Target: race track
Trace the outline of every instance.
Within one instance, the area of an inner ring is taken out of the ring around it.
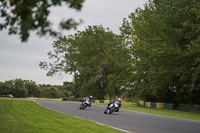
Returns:
[[[106,114],[103,113],[105,108],[104,106],[92,105],[92,107],[88,107],[84,110],[79,110],[79,107],[80,103],[73,102],[53,101],[48,101],[36,100],[34,101],[41,105],[50,109],[67,114],[72,115],[90,120],[114,127],[131,132],[136,133],[200,133],[200,122],[171,118],[152,115],[144,114],[136,112],[125,110],[121,110],[110,115]]]

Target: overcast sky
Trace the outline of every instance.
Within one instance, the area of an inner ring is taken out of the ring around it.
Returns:
[[[20,78],[24,80],[34,80],[37,84],[41,84],[62,85],[64,81],[73,81],[73,75],[65,75],[62,77],[57,76],[53,77],[47,77],[46,75],[47,71],[40,69],[39,62],[44,61],[48,61],[47,52],[52,51],[52,44],[55,38],[46,37],[40,38],[33,33],[30,36],[27,43],[21,43],[19,36],[7,35],[8,31],[4,30],[5,31],[0,31],[0,81],[3,82]],[[61,20],[73,17],[77,21],[81,19],[83,20],[83,24],[78,27],[78,30],[83,30],[89,25],[101,25],[105,28],[109,27],[114,33],[120,33],[119,28],[122,24],[123,18],[127,18],[129,14],[135,11],[137,7],[143,8],[145,3],[148,0],[86,0],[83,5],[83,9],[79,12],[68,8],[64,5],[61,7],[52,8],[51,13],[49,19],[54,22],[55,26]],[[70,31],[63,33],[66,35],[73,34],[77,31]],[[56,26],[53,27],[57,28]]]

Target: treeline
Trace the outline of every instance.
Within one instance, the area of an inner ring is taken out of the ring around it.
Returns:
[[[49,70],[47,74],[49,77],[59,72],[74,73],[74,95],[77,97],[92,95],[97,99],[111,99],[115,97],[122,97],[130,99],[139,99],[147,101],[156,102],[187,103],[200,103],[200,22],[200,4],[199,0],[149,0],[149,2],[144,5],[144,9],[138,8],[135,12],[130,14],[128,18],[123,20],[123,24],[120,28],[121,33],[118,36],[108,29],[106,29],[101,26],[88,26],[84,31],[80,31],[73,35],[66,36],[59,39],[53,43],[54,51],[48,53],[49,59],[55,60],[53,64],[46,61],[39,64],[42,69]]]
[[[72,93],[72,84],[74,83],[68,82],[64,82],[62,86],[54,86],[47,84],[41,84],[37,85],[35,81],[29,80],[16,79],[14,80],[9,80],[4,82],[0,82],[0,96],[6,96],[10,94],[14,96],[15,97],[30,97],[47,98],[54,98],[69,97]]]
[[[128,17],[130,19],[125,19],[121,28],[121,32],[126,43],[129,43],[130,47],[130,53],[132,56],[132,70],[133,74],[131,75],[132,85],[132,89],[136,92],[139,97],[147,101],[158,102],[184,103],[193,104],[200,104],[200,30],[200,0],[152,0],[147,4],[145,5],[144,9],[138,9]]]

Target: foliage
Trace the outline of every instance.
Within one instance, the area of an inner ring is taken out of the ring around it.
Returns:
[[[26,87],[25,89],[25,86],[22,80],[20,79],[16,79],[14,82],[14,87],[12,91],[11,90],[12,94],[16,97],[26,97],[28,95],[28,91]]]
[[[200,2],[196,0],[191,1],[183,0],[162,0],[164,1],[156,0],[152,0],[145,5],[144,9],[138,9],[129,16],[129,21],[125,18],[121,28],[120,28],[125,41],[131,45],[130,49],[133,51],[131,53],[134,58],[132,62],[133,66],[132,70],[134,74],[130,77],[134,80],[134,88],[137,88],[135,93],[145,100],[153,101],[170,102],[200,103],[198,96],[200,92],[200,78],[199,71],[200,63],[200,59],[199,26]]]
[[[9,34],[19,34],[22,42],[28,41],[27,40],[31,31],[36,31],[36,32],[39,36],[43,36],[48,34],[51,36],[60,36],[59,32],[52,29],[51,27],[52,23],[48,19],[48,17],[50,13],[50,8],[56,6],[60,6],[65,3],[66,4],[67,4],[69,8],[73,8],[79,11],[81,9],[83,1],[85,0],[47,0],[43,1],[37,0],[28,0],[30,1],[22,0],[1,0],[0,2],[0,6],[1,18],[3,19],[3,23],[0,23],[0,30],[2,30],[8,28],[9,32]],[[72,28],[76,28],[76,26],[80,24],[71,18],[70,19],[61,21],[60,24],[61,29],[66,29],[68,30]]]
[[[61,88],[68,91],[72,91],[74,85],[73,82],[63,82],[63,88]]]
[[[12,80],[4,82],[1,82],[0,87],[0,95],[6,95],[11,94],[15,96],[16,97],[26,97],[28,94],[28,90],[26,89],[24,84],[22,80],[20,79],[15,79],[17,80]]]
[[[59,72],[72,73],[74,74],[74,83],[75,81],[73,92],[76,97],[92,95],[95,97],[93,98],[103,99],[106,94],[107,94],[112,98],[121,93],[120,90],[121,86],[126,86],[126,80],[127,68],[129,65],[128,59],[130,58],[126,50],[126,45],[123,45],[121,36],[113,34],[109,29],[105,30],[102,26],[90,26],[84,30],[86,31],[80,31],[76,34],[61,38],[53,43],[54,52],[48,52],[49,59],[54,59],[55,61],[53,63],[41,62],[40,67],[44,69],[49,70],[47,74],[49,77]]]
[[[0,82],[0,96],[9,96],[7,95],[11,94],[15,97],[37,97],[54,98],[59,98],[69,96],[69,92],[65,90],[60,89],[58,89],[63,87],[61,87],[49,85],[42,85],[38,86],[34,81],[29,80],[15,79],[16,80],[11,80],[3,82]]]
[[[31,97],[41,97],[42,91],[37,85],[36,82],[27,80],[24,80],[25,87],[27,88],[28,92],[28,96]]]
[[[48,98],[56,98],[65,97],[62,91],[61,91],[56,87],[45,87],[47,88],[43,88],[43,96],[41,97]]]

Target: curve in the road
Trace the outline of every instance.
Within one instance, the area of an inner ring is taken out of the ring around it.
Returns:
[[[109,126],[118,128],[123,130],[126,131],[138,133],[200,133],[200,122],[181,119],[170,118],[168,117],[163,117],[152,115],[144,114],[136,112],[125,110],[121,110],[110,115],[106,114],[103,113],[105,108],[104,106],[94,105],[91,106],[93,107],[88,107],[84,110],[79,110],[80,103],[72,102],[53,101],[49,101],[35,100],[37,103],[45,107],[56,111],[86,119],[100,123],[102,123]]]

